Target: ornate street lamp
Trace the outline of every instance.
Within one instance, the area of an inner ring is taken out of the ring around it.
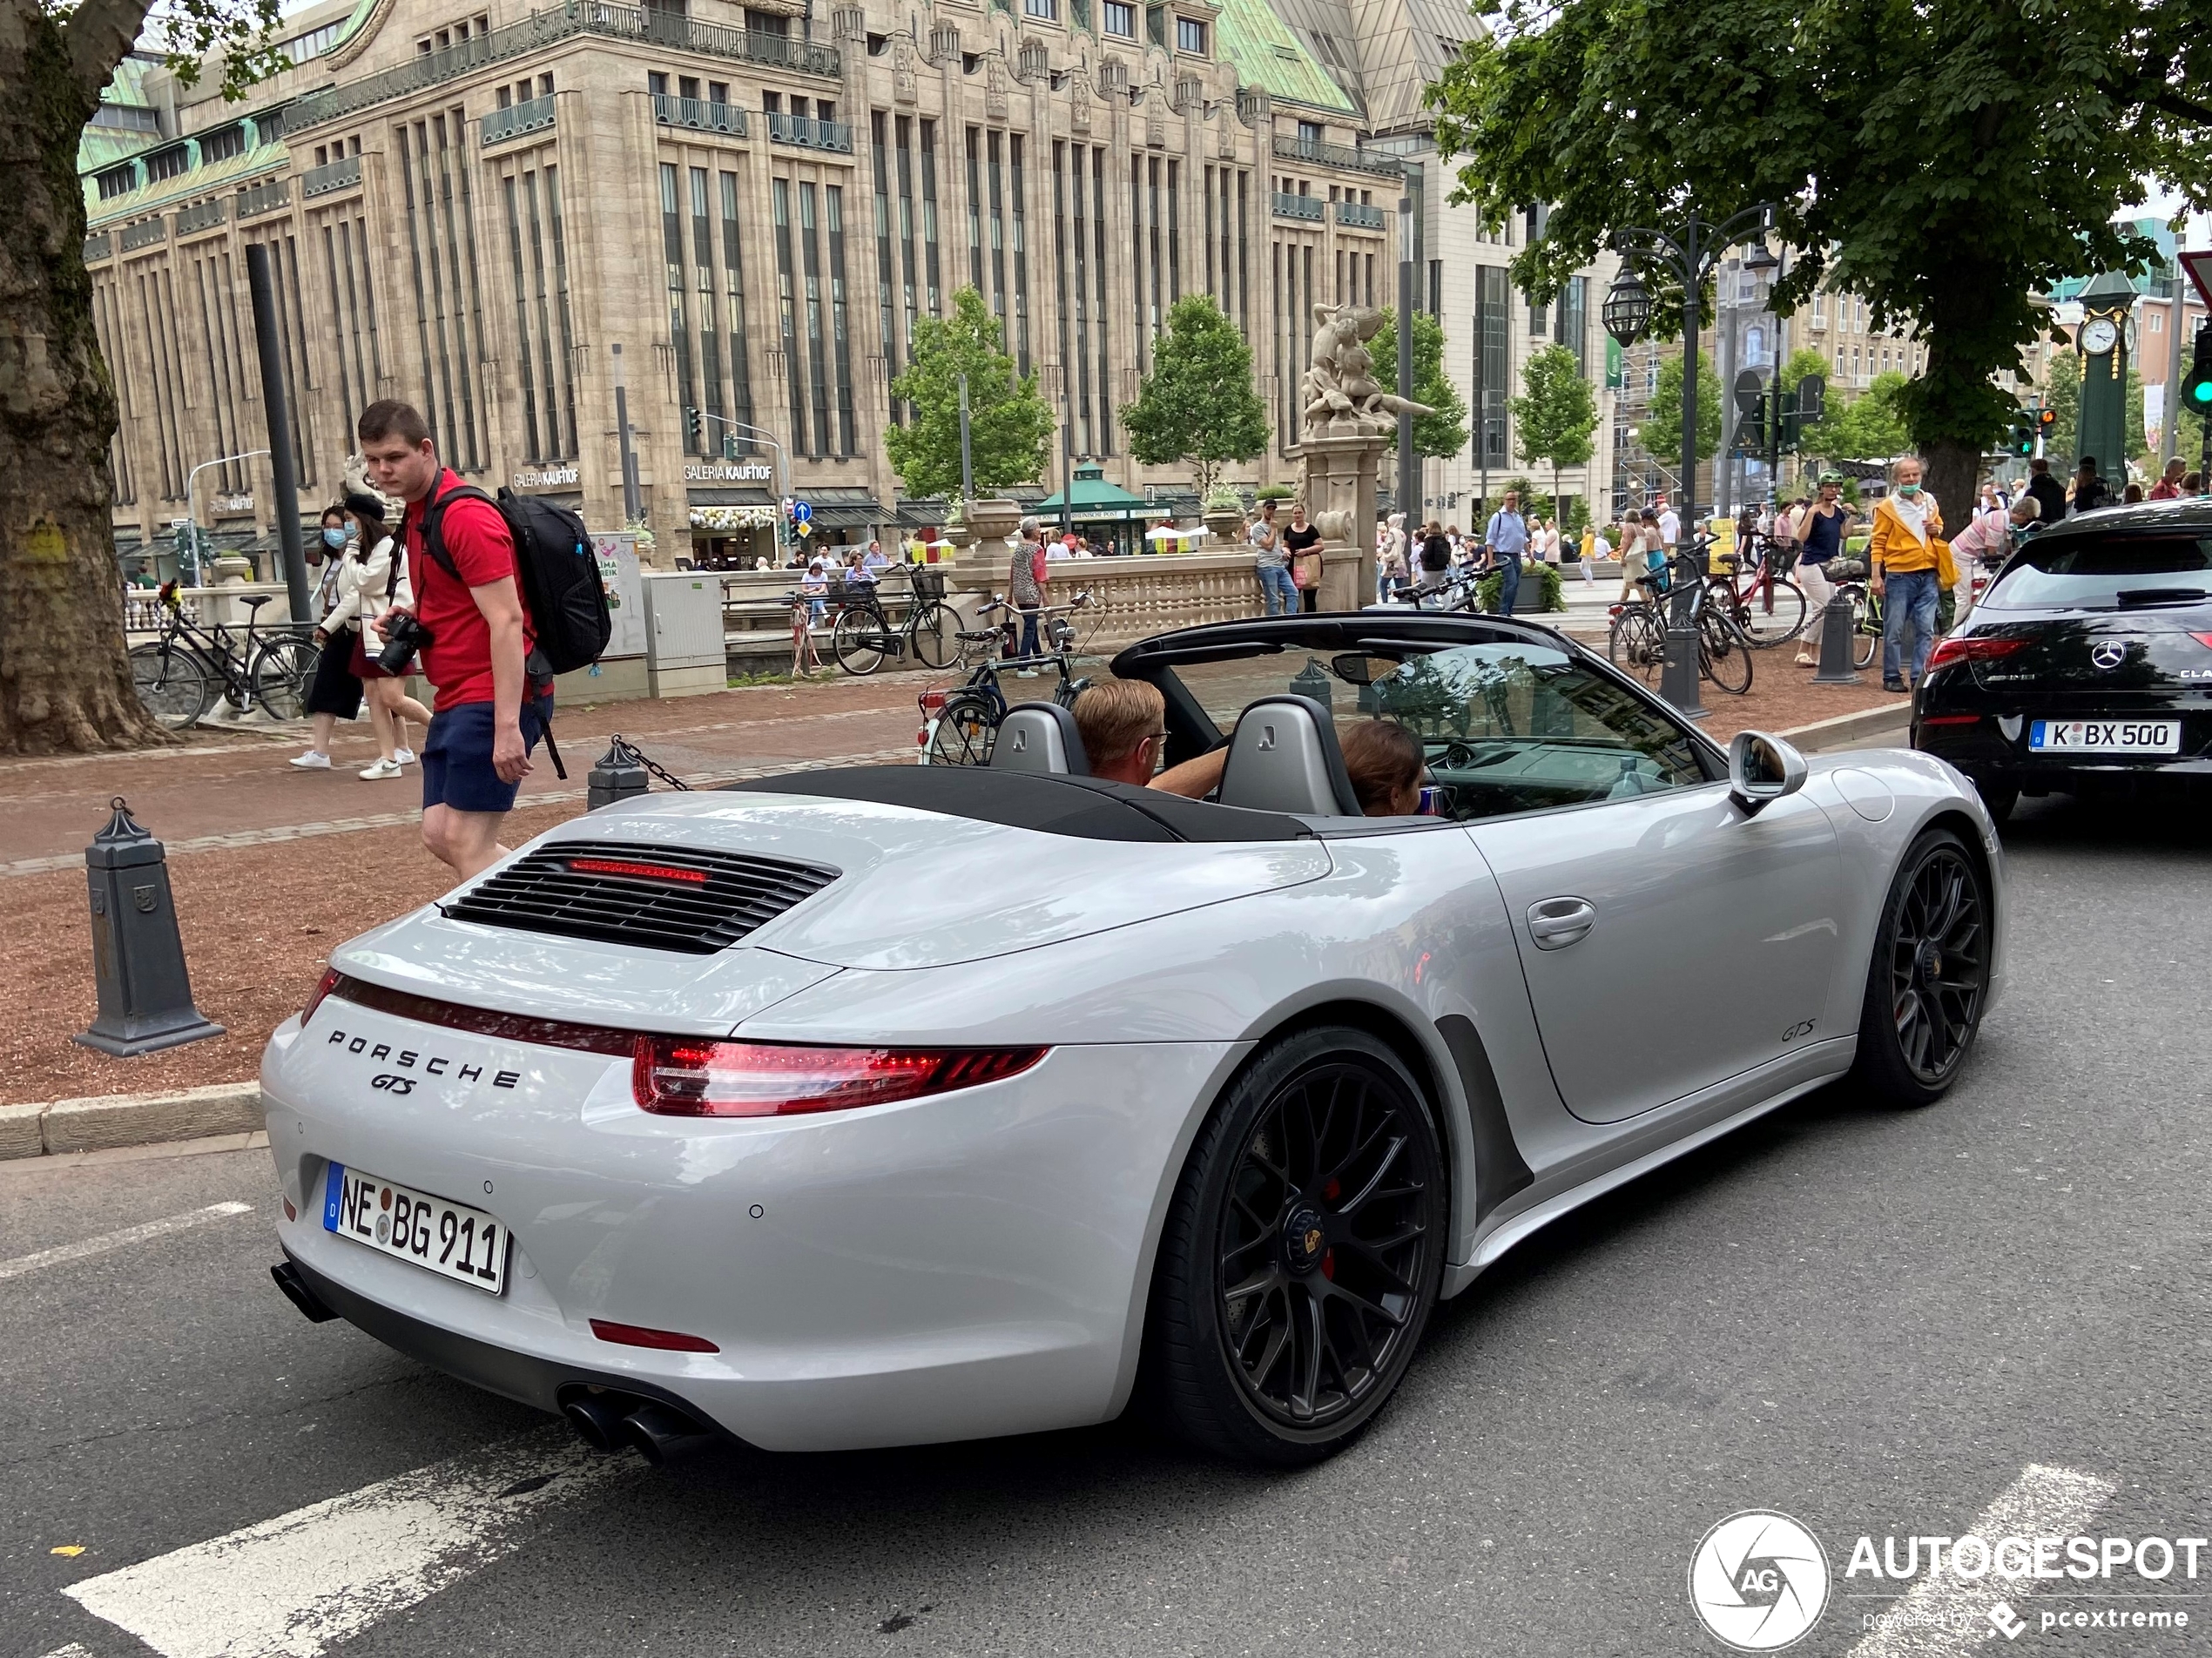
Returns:
[[[1682,401],[1683,458],[1678,516],[1684,528],[1696,534],[1696,389],[1702,287],[1720,254],[1757,234],[1762,250],[1773,226],[1776,206],[1767,202],[1746,208],[1716,226],[1700,219],[1693,208],[1685,213],[1680,237],[1654,228],[1628,227],[1615,233],[1611,244],[1623,259],[1638,265],[1662,264],[1681,286],[1684,347]],[[1690,611],[1691,590],[1705,572],[1703,558],[1677,564],[1661,693],[1689,718],[1702,718],[1705,711],[1699,698],[1697,641]],[[1649,320],[1649,300],[1639,280],[1625,276],[1635,292],[1625,294],[1618,282],[1602,311],[1608,330],[1613,332],[1615,300],[1621,300],[1624,323],[1639,296],[1643,303],[1642,320]]]
[[[1602,305],[1602,320],[1608,334],[1624,347],[1634,345],[1642,336],[1649,324],[1651,305],[1649,293],[1633,269],[1624,266]]]

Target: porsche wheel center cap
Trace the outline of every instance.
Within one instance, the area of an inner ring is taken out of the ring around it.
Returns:
[[[1922,947],[1918,965],[1924,981],[1932,984],[1940,979],[1943,962],[1940,952],[1932,942]]]
[[[1310,1273],[1320,1264],[1327,1249],[1326,1231],[1319,1211],[1310,1205],[1301,1204],[1293,1209],[1284,1225],[1284,1250],[1286,1266],[1294,1273]]]

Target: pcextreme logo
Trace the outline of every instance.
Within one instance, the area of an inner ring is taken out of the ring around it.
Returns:
[[[1772,1511],[1749,1510],[1729,1516],[1708,1531],[1693,1554],[1688,1583],[1692,1607],[1706,1630],[1733,1650],[1749,1653],[1774,1652],[1791,1645],[1811,1630],[1827,1605],[1831,1576],[1824,1551],[1808,1528],[1790,1516]]]

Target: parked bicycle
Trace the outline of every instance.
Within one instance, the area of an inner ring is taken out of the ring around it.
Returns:
[[[202,624],[186,615],[173,581],[161,586],[157,598],[165,613],[160,637],[128,651],[134,683],[142,701],[160,723],[172,729],[186,730],[212,709],[219,695],[243,715],[258,704],[273,719],[294,720],[303,718],[306,692],[314,677],[319,652],[307,627],[293,622],[264,634],[257,631],[258,612],[273,596],[248,594],[239,600],[248,610],[248,621],[241,636],[222,623]]]
[[[1807,623],[1809,609],[1804,592],[1783,570],[1787,545],[1755,531],[1739,536],[1734,571],[1716,568],[1705,580],[1710,590],[1708,603],[1718,606],[1731,620],[1743,640],[1753,648],[1770,648],[1798,637]]]
[[[924,724],[918,737],[921,765],[988,765],[998,727],[1011,705],[999,682],[1003,673],[1052,667],[1058,673],[1052,700],[1069,708],[1090,681],[1074,673],[1077,630],[1071,614],[1095,606],[1096,600],[1087,592],[1079,592],[1071,604],[1045,607],[1045,630],[1052,651],[1031,657],[1001,656],[1013,619],[1020,613],[997,595],[978,610],[979,619],[988,619],[986,625],[954,633],[961,667],[974,657],[981,661],[963,684],[950,691],[926,690],[917,700]]]
[[[831,581],[829,596],[837,611],[832,632],[832,653],[840,669],[857,677],[873,673],[887,657],[903,661],[910,656],[926,667],[942,670],[953,664],[959,618],[944,603],[945,578],[942,570],[914,566],[892,566],[905,569],[909,589],[907,610],[903,622],[894,623],[887,618],[877,584]]]
[[[1614,607],[1608,640],[1608,659],[1656,691],[1663,677],[1673,571],[1662,569],[1636,579],[1647,596]],[[1748,695],[1752,681],[1751,644],[1726,610],[1708,602],[1712,584],[1703,579],[1693,581],[1689,596],[1691,621],[1697,637],[1699,673],[1721,691],[1734,695]]]

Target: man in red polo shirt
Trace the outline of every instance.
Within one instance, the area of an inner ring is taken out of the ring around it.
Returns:
[[[402,529],[415,617],[429,637],[421,650],[421,671],[436,691],[435,712],[421,756],[424,788],[422,836],[427,848],[465,880],[509,855],[498,835],[523,778],[533,770],[528,755],[544,731],[550,703],[550,679],[532,684],[525,665],[534,641],[517,583],[513,537],[493,502],[474,495],[448,500],[465,482],[442,464],[421,414],[406,402],[385,399],[368,408],[356,429],[370,477],[383,492],[407,502]],[[443,562],[424,545],[425,515],[435,509]]]

